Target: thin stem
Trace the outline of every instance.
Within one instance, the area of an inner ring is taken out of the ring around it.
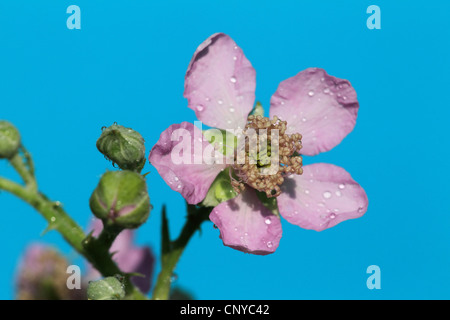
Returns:
[[[173,276],[174,270],[183,252],[189,241],[196,231],[200,229],[200,225],[205,221],[207,221],[212,208],[198,207],[188,204],[188,213],[187,220],[178,238],[174,241],[168,242],[168,233],[167,220],[164,208],[163,210],[163,228],[162,251],[162,269],[158,277],[153,294],[152,300],[167,300],[170,294],[171,280]]]
[[[37,190],[37,184],[33,172],[28,169],[32,169],[33,168],[28,168],[24,160],[20,154],[21,153],[16,153],[11,159],[9,159],[10,163],[19,174],[23,180],[27,187],[33,190]],[[22,148],[24,153],[25,154],[26,154],[27,159],[30,157],[24,148]],[[30,160],[26,160],[29,163]]]

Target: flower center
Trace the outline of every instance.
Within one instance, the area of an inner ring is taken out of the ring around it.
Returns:
[[[284,177],[294,174],[302,174],[302,158],[299,153],[302,147],[301,140],[302,136],[297,133],[286,135],[287,121],[282,121],[276,116],[271,119],[257,115],[250,115],[242,135],[238,139],[238,147],[235,156],[235,164],[232,166],[237,179],[232,176],[230,170],[231,183],[235,191],[239,193],[244,190],[246,185],[266,194],[268,198],[280,196],[281,192],[280,186],[284,181]]]

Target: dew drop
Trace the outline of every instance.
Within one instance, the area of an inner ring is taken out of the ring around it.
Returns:
[[[204,109],[203,105],[197,105],[196,110],[197,108],[197,111],[201,112],[201,111],[205,110]]]
[[[362,213],[364,211],[364,207],[359,207],[358,210],[359,213]]]
[[[270,219],[266,219],[265,222],[265,224],[270,225],[271,224],[271,220]]]
[[[345,188],[345,185],[344,184],[340,184],[338,187],[340,188],[338,189],[342,189],[341,190]]]
[[[303,121],[301,122],[306,122],[308,120],[304,117],[303,116],[301,120]]]
[[[175,181],[179,181],[179,179],[176,175],[174,178]]]
[[[327,86],[326,89],[325,87],[323,91],[326,95],[327,94],[331,91],[330,90]]]
[[[309,194],[310,193],[309,189],[305,189],[304,192],[305,194]]]
[[[50,218],[51,222],[55,222],[56,220],[56,216],[55,218],[54,216]]]
[[[331,192],[327,191],[326,190],[323,194],[323,197],[327,199],[331,198]]]
[[[230,107],[229,110],[232,114],[235,110],[233,107]]]
[[[310,97],[314,96],[314,91],[312,90],[308,92],[308,94]]]
[[[182,189],[180,188],[182,187],[180,183],[178,186],[177,184],[177,188],[180,189]]]
[[[266,243],[268,244],[266,244],[268,248],[272,248],[273,247],[273,243],[270,241],[268,242]]]
[[[230,80],[232,83],[236,83],[237,79],[233,76],[230,78]]]
[[[339,197],[342,195],[341,190],[340,192],[339,190],[335,192],[336,196],[340,196]]]
[[[219,105],[223,104],[223,100],[219,99],[217,102],[219,103],[217,104],[221,104]]]
[[[332,219],[333,219],[337,216],[333,213],[331,214],[330,214],[329,218]]]
[[[236,61],[237,59],[236,55],[235,57],[234,55],[233,60]]]

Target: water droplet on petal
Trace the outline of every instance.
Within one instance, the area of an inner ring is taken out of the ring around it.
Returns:
[[[301,121],[302,119],[302,122],[306,122],[307,121],[306,117],[302,117]]]
[[[323,194],[323,197],[327,199],[331,198],[331,194],[332,196],[331,192],[327,191],[326,190]]]
[[[237,80],[234,76],[230,78],[230,80],[232,83],[236,83]]]
[[[331,91],[330,90],[327,86],[326,89],[325,87],[323,91],[326,95],[327,94]]]
[[[342,189],[341,190],[345,188],[345,185],[344,184],[340,184],[338,187],[340,188],[338,189]]]
[[[271,220],[267,218],[265,221],[265,224],[270,225],[271,224]]]
[[[217,102],[219,103],[217,104],[221,104],[219,105],[223,104],[223,100],[219,99]]]
[[[273,243],[270,241],[268,242],[266,243],[268,244],[266,244],[268,248],[272,248],[273,247]]]
[[[364,207],[359,207],[358,210],[359,213],[362,213],[364,211]]]
[[[314,96],[314,91],[312,90],[308,92],[308,94],[310,97]]]
[[[204,109],[203,105],[197,105],[196,110],[197,108],[197,111],[201,112],[201,111],[205,110]]]
[[[230,107],[229,110],[232,114],[235,110],[233,107]]]
[[[333,219],[337,216],[333,213],[331,214],[330,214],[329,218],[332,219]]]
[[[342,194],[339,190],[335,192],[336,195],[340,197]]]
[[[305,194],[309,194],[310,193],[309,189],[305,189],[304,192]]]

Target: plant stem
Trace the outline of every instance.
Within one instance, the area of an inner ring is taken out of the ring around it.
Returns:
[[[203,222],[208,220],[212,208],[198,207],[192,205],[188,205],[188,213],[187,220],[178,238],[174,241],[169,241],[169,236],[165,209],[164,207],[162,216],[163,222],[162,257],[162,269],[158,277],[154,290],[152,299],[157,300],[166,300],[170,297],[171,281],[176,265],[189,241],[195,232],[200,229],[200,226]]]
[[[24,160],[20,154],[21,153],[17,153],[9,160],[11,164],[21,177],[25,183],[28,188],[33,190],[37,190],[37,184],[33,173],[29,169],[25,163]],[[22,147],[23,151],[25,155],[29,156],[26,150]]]
[[[57,230],[63,237],[76,251],[82,255],[104,276],[112,276],[118,274],[126,276],[126,280],[125,285],[128,297],[135,299],[147,299],[137,288],[135,288],[132,284],[127,276],[119,269],[109,253],[109,249],[113,239],[110,239],[105,243],[104,239],[96,239],[91,236],[86,236],[82,229],[62,208],[58,202],[53,202],[43,195],[32,188],[28,188],[4,178],[0,178],[0,189],[11,193],[29,204],[42,214],[49,224],[47,230]]]

